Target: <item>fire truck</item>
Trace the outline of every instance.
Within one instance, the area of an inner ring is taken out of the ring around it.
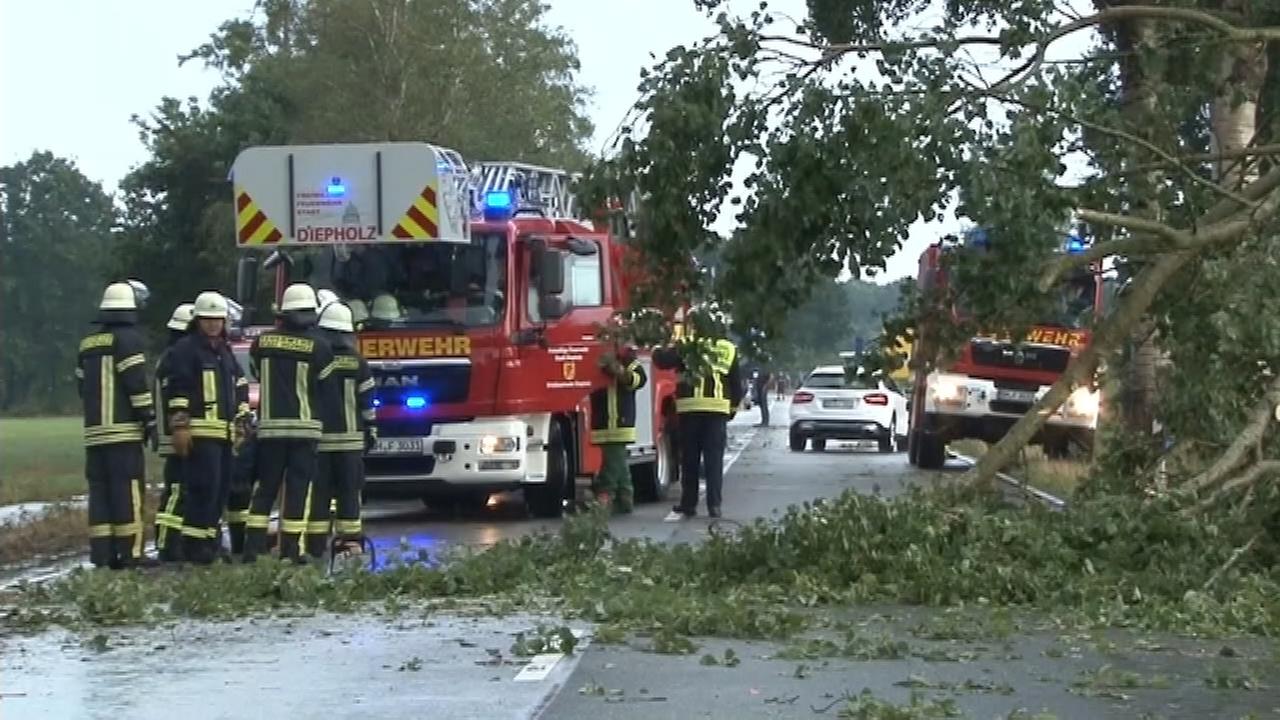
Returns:
[[[983,333],[972,338],[942,365],[925,373],[923,361],[944,356],[927,326],[917,328],[912,364],[914,371],[908,457],[911,464],[931,470],[944,466],[947,442],[963,439],[978,439],[993,443],[1001,439],[1062,374],[1070,360],[1091,342],[1090,321],[1102,313],[1104,290],[1101,264],[1094,264],[1067,277],[1054,289],[1057,312],[1030,328],[1025,338],[1015,339],[996,333]],[[1076,388],[1067,401],[1053,412],[1032,442],[1043,446],[1049,457],[1064,457],[1072,446],[1091,448],[1100,406],[1099,391],[1090,385]],[[920,257],[918,286],[923,294],[945,287],[948,280],[942,261],[946,253],[980,251],[988,244],[987,232],[977,229],[966,233],[963,245],[949,237],[927,248]],[[1077,236],[1068,236],[1061,251],[1069,253],[1083,252],[1086,244]],[[959,317],[964,308],[952,308],[952,313]]]
[[[483,163],[470,167],[458,152],[423,142],[252,147],[239,154],[231,170],[238,246],[246,252],[239,264],[238,295],[246,304],[257,286],[258,268],[273,270],[276,298],[291,281],[334,290],[363,320],[357,344],[375,373],[377,444],[366,455],[366,498],[420,498],[427,502],[483,506],[494,493],[521,489],[533,514],[554,518],[599,469],[602,455],[589,441],[589,394],[607,382],[599,361],[610,349],[598,336],[599,328],[627,306],[630,281],[623,268],[628,242],[599,223],[582,218],[570,191],[573,176],[560,170],[516,163]],[[644,351],[639,358],[650,380],[638,395],[638,439],[628,450],[639,499],[660,500],[676,479],[673,372],[656,369]]]

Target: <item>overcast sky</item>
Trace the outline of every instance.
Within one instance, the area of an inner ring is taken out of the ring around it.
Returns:
[[[222,21],[247,13],[253,0],[0,0],[0,165],[18,162],[40,148],[73,159],[87,176],[102,183],[110,192],[130,169],[147,159],[130,116],[147,113],[164,95],[205,98],[218,81],[217,75],[193,63],[179,69],[176,57],[204,42]],[[694,9],[692,0],[551,0],[551,23],[564,27],[578,45],[582,66],[581,81],[595,90],[590,110],[597,129],[593,150],[600,150],[635,100],[639,69],[672,46],[695,41],[711,31],[710,23]],[[880,282],[915,274],[916,259],[925,245],[939,237],[940,229],[922,227],[890,262],[888,274],[874,279]],[[802,18],[805,0],[775,0],[771,7]]]

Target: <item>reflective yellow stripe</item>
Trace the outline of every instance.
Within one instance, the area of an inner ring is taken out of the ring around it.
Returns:
[[[637,436],[635,428],[609,428],[609,429],[591,430],[591,441],[596,444],[609,443],[628,443],[635,442]]]
[[[356,408],[356,396],[355,379],[349,378],[344,380],[343,390],[344,398],[344,420],[345,424],[343,429],[347,431],[353,431],[358,428]]]
[[[318,375],[318,380],[323,380],[328,379],[337,368],[337,361],[335,360],[323,369]]]
[[[281,526],[282,532],[292,534],[301,534],[306,532],[308,522],[305,520],[281,520]]]
[[[357,434],[346,434],[322,435],[317,449],[321,452],[356,452],[364,450],[364,440],[362,435]]]
[[[84,432],[84,445],[89,446],[95,446],[131,442],[141,442],[143,438],[142,428],[136,424],[121,424],[108,427],[86,428]]]
[[[189,408],[189,401],[187,398],[179,397],[169,399],[168,406],[171,409],[185,409]]]
[[[248,528],[259,529],[267,529],[269,526],[269,515],[259,515],[250,513],[247,517],[246,524]]]
[[[122,359],[116,367],[116,372],[123,373],[132,368],[141,365],[146,361],[142,354],[135,354]]]
[[[349,520],[337,519],[335,523],[336,532],[340,534],[362,534],[362,523],[361,519]]]
[[[142,393],[130,396],[130,403],[132,407],[137,408],[147,407],[152,405],[152,394],[149,392]]]
[[[310,404],[309,391],[309,362],[301,361],[297,363],[295,379],[295,388],[298,398],[299,408],[298,419],[303,420],[311,419],[312,415]]]
[[[259,382],[259,419],[264,420],[271,418],[271,404],[270,400],[273,391],[271,387],[271,358],[267,357],[261,359],[261,370],[258,374]]]
[[[112,533],[112,525],[108,524],[94,524],[89,526],[89,534],[91,538],[98,538],[111,537]]]
[[[357,388],[357,392],[362,393],[367,392],[375,388],[375,384],[374,379],[370,378],[363,381]]]
[[[676,398],[676,408],[678,413],[691,412],[711,412],[725,414],[731,414],[731,407],[728,399],[720,398],[692,397],[690,398]]]
[[[203,399],[205,406],[205,420],[216,420],[220,417],[219,408],[220,400],[218,396],[217,379],[215,371],[207,369],[202,372],[203,390]]]
[[[323,521],[309,521],[306,525],[306,533],[310,535],[328,535],[331,525],[330,521],[325,520]]]
[[[115,379],[114,364],[114,358],[108,354],[101,358],[100,369],[100,412],[99,425],[108,426],[114,424],[114,383]]]
[[[217,531],[213,528],[200,528],[184,525],[181,531],[182,535],[196,539],[214,539],[217,535]]]
[[[231,524],[247,524],[250,516],[249,510],[231,510],[227,511],[226,516],[227,522]]]
[[[131,555],[135,559],[141,557],[143,546],[144,533],[142,529],[142,518],[143,514],[141,493],[142,479],[135,479],[130,481],[132,505],[132,515],[133,521],[132,525],[136,530]]]

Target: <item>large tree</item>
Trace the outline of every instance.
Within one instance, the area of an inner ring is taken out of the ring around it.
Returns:
[[[452,147],[469,160],[514,160],[576,168],[586,161],[582,146],[593,130],[583,111],[587,93],[575,80],[578,63],[574,46],[560,30],[547,26],[544,6],[536,0],[260,0],[252,17],[228,21],[202,46],[183,59],[203,62],[223,73],[224,81],[205,104],[165,98],[149,118],[137,120],[151,158],[124,180],[129,242],[122,265],[143,275],[158,291],[157,315],[206,286],[229,291],[233,280],[234,250],[228,169],[239,151],[253,144],[421,140]]]
[[[73,374],[79,339],[87,333],[103,287],[103,259],[112,252],[116,215],[110,198],[99,184],[86,178],[71,161],[38,151],[28,160],[0,169],[0,351],[0,412],[56,412],[74,408],[76,397]]]
[[[908,325],[941,319],[957,301],[972,312],[966,323],[933,322],[934,336],[916,350],[928,362],[982,326],[1017,330],[1033,322],[1051,300],[1048,290],[1069,268],[1103,258],[1117,263],[1126,284],[1110,314],[1094,327],[1094,340],[1046,396],[972,472],[988,479],[1024,444],[1078,383],[1087,382],[1132,338],[1142,345],[1156,330],[1171,338],[1206,308],[1174,312],[1190,273],[1211,278],[1235,270],[1258,278],[1279,203],[1280,172],[1266,161],[1275,129],[1255,112],[1267,73],[1267,43],[1279,37],[1273,4],[1215,0],[1103,5],[1092,14],[1072,12],[1049,0],[1017,3],[957,0],[940,9],[926,0],[811,0],[799,25],[761,5],[746,16],[732,16],[723,0],[697,1],[717,17],[719,32],[698,46],[675,48],[643,81],[644,96],[614,158],[594,168],[588,195],[635,195],[644,199],[641,229],[646,261],[678,271],[650,274],[658,297],[706,283],[677,260],[718,239],[706,229],[727,199],[739,203],[742,228],[724,253],[729,269],[709,291],[758,315],[766,327],[785,310],[758,298],[773,297],[794,305],[820,278],[884,265],[915,223],[948,211],[992,231],[993,246],[986,254],[959,253],[946,296],[921,298]],[[1278,368],[1274,345],[1268,343],[1237,352],[1251,404],[1264,402],[1257,376]],[[1062,40],[1095,30],[1104,38],[1085,57],[1067,62],[1050,58]],[[1081,223],[1094,243],[1083,255],[1060,255],[1062,234]],[[1239,283],[1210,302],[1220,312],[1268,282]],[[741,160],[754,161],[745,198],[732,198],[731,169]]]

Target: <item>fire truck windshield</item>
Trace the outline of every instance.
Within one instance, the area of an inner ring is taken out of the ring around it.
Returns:
[[[442,325],[481,327],[497,324],[503,318],[507,288],[507,243],[504,233],[474,234],[470,245],[447,243],[385,243],[366,245],[341,245],[295,258],[294,279],[308,282],[318,288],[332,288],[345,302],[363,304],[368,317],[366,327],[376,328]]]
[[[1040,319],[1041,324],[1072,329],[1080,329],[1089,326],[1092,322],[1095,310],[1097,279],[1092,273],[1080,272],[1059,283],[1055,291],[1049,315]]]

